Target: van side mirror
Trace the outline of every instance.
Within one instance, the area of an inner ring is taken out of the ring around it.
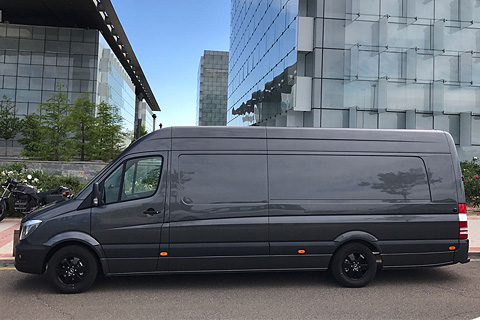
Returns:
[[[101,205],[101,197],[99,183],[97,182],[93,184],[92,201],[92,206],[96,207]]]

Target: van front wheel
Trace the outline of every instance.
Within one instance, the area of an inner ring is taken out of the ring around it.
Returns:
[[[333,275],[337,282],[346,287],[362,287],[368,284],[375,276],[377,267],[375,257],[369,248],[362,244],[358,243],[351,243],[343,246],[334,254],[330,268]]]
[[[60,249],[52,256],[48,263],[47,271],[47,275],[51,283],[58,292],[65,293],[79,293],[88,289],[93,283],[96,278],[98,270],[97,261],[91,252],[87,249],[83,247],[75,245],[71,245]]]

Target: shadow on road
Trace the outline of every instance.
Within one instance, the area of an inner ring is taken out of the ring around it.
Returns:
[[[205,289],[214,290],[256,288],[270,288],[274,290],[285,288],[293,288],[297,287],[308,288],[317,287],[326,290],[337,290],[341,288],[333,279],[328,272],[272,272],[270,273],[241,273],[219,274],[201,274],[150,276],[99,277],[92,287],[90,292],[111,291],[137,291],[162,290],[166,291],[187,290],[201,290]],[[415,269],[390,271],[379,271],[373,281],[367,288],[376,287],[396,287],[418,285],[446,285],[461,280],[462,276],[455,271],[455,267],[445,267],[441,268]],[[21,274],[16,281],[11,283],[16,291],[27,293],[54,293],[45,276],[25,275]]]

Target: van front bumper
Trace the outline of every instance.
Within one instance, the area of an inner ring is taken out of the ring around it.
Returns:
[[[46,255],[46,251],[44,246],[37,246],[30,244],[25,240],[19,242],[16,247],[15,263],[15,267],[18,271],[27,273],[36,274],[43,274],[44,270],[44,260]]]
[[[458,263],[458,262],[462,263],[466,263],[470,261],[470,259],[468,256],[469,244],[469,240],[467,239],[463,239],[465,240],[459,240],[459,247],[457,251],[455,252],[454,263]]]

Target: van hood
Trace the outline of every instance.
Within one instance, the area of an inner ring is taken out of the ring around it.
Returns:
[[[43,206],[29,214],[22,219],[22,223],[34,219],[46,219],[50,218],[66,213],[76,210],[82,201],[74,199],[69,199],[71,200],[66,200],[61,202],[57,202],[53,203]]]

